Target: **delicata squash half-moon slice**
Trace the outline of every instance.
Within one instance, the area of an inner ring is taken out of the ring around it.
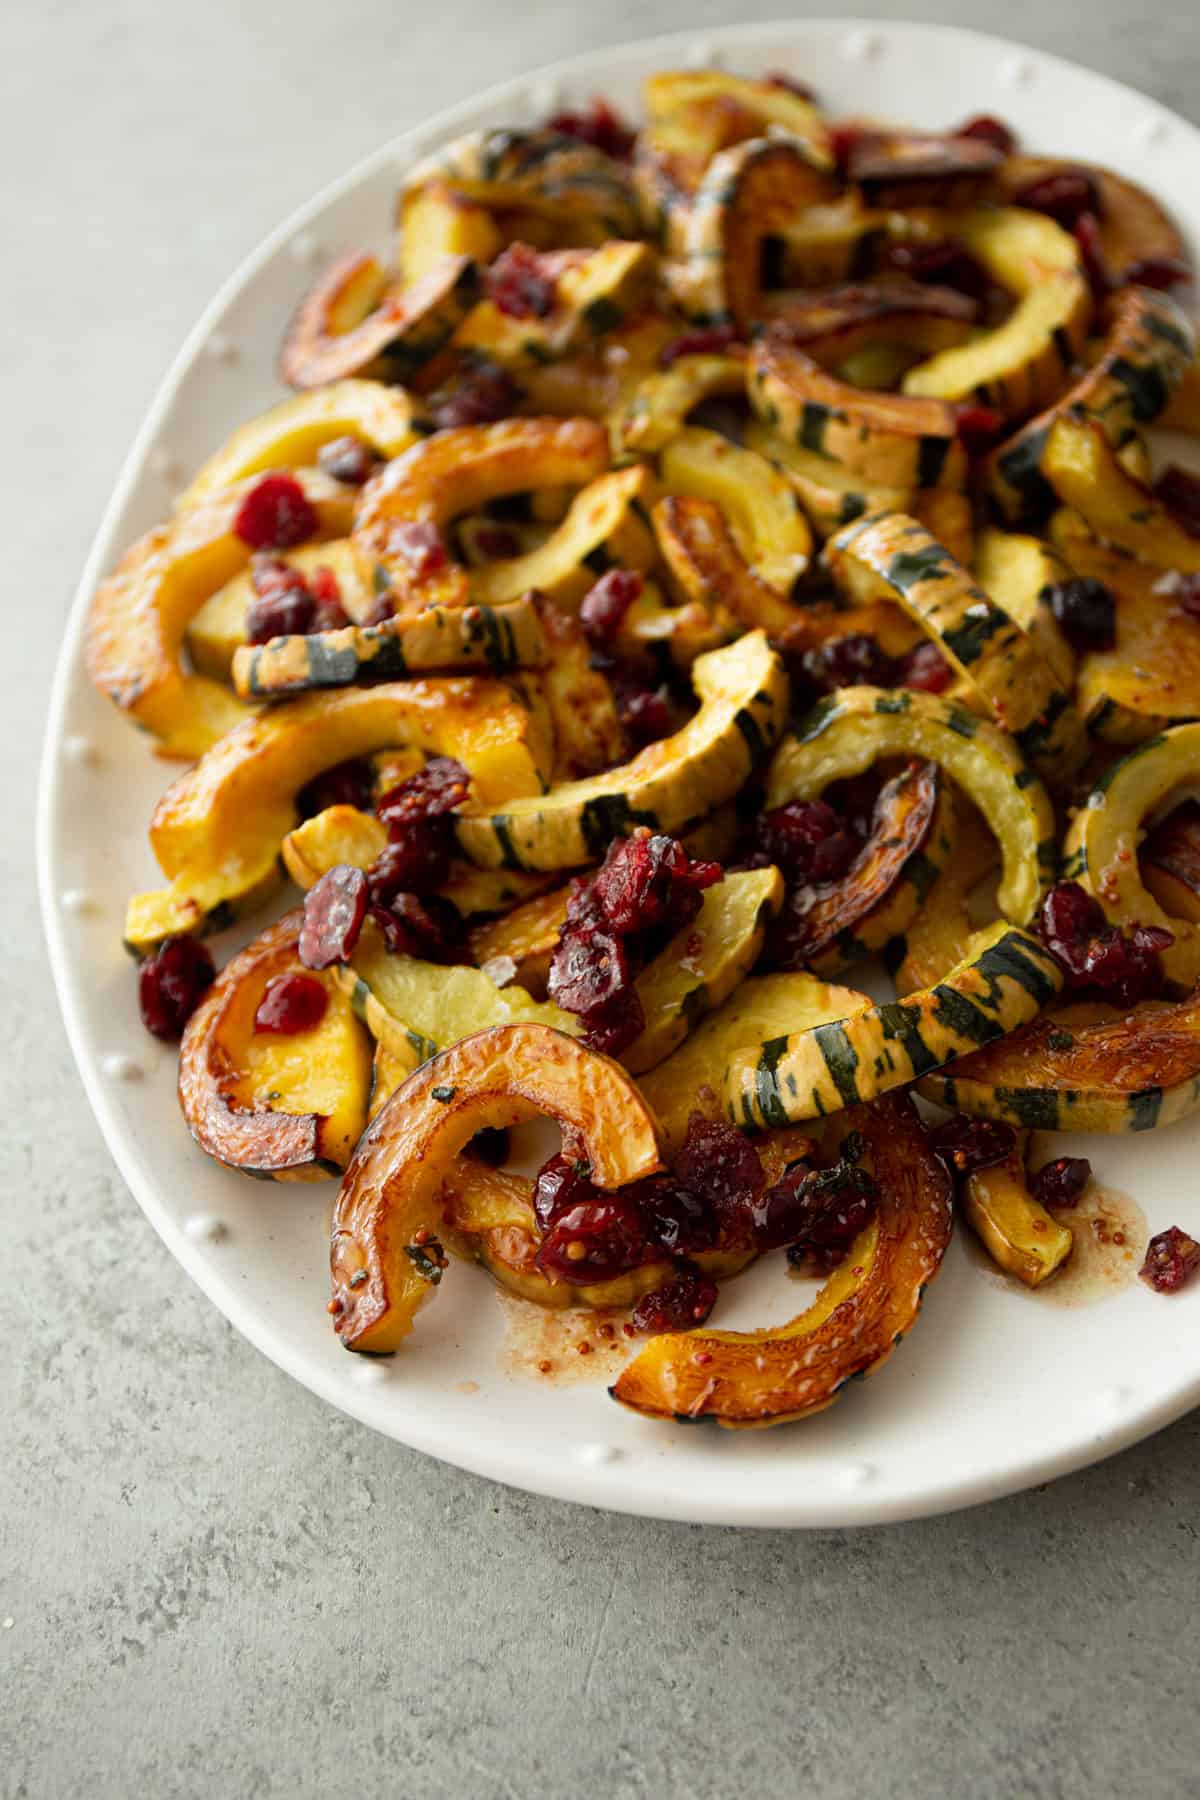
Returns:
[[[1083,343],[1091,313],[1090,293],[1075,239],[1048,216],[1019,208],[997,207],[946,216],[946,229],[959,238],[994,281],[1014,294],[1017,304],[1008,319],[970,343],[945,350],[906,373],[901,384],[904,394],[954,401],[976,400],[1012,418],[1021,418],[1057,399],[1070,379],[1073,365]]]
[[[1059,963],[1030,932],[1000,922],[973,935],[964,958],[934,986],[897,1001],[881,1003],[842,1019],[742,1048],[733,1055],[723,1078],[727,1114],[740,1126],[773,1129],[825,1116],[903,1085],[1023,1025],[1057,994],[1065,978]]]
[[[900,367],[924,354],[968,340],[979,311],[978,303],[956,289],[939,287],[899,277],[882,277],[870,283],[841,285],[831,289],[787,290],[768,297],[765,316],[780,337],[827,368],[836,370],[862,351],[894,348],[906,353]]]
[[[985,1246],[996,1265],[1033,1289],[1052,1277],[1072,1253],[1074,1242],[1071,1230],[1055,1218],[1031,1193],[1021,1146],[1015,1146],[1002,1162],[970,1172],[962,1186],[961,1203],[966,1221]]]
[[[459,197],[502,212],[516,211],[539,215],[557,228],[559,243],[585,244],[637,237],[639,228],[638,210],[628,169],[621,163],[578,138],[545,129],[527,130],[491,128],[470,132],[437,149],[409,173],[401,205],[403,223],[412,197],[434,182],[449,188]]]
[[[812,358],[767,334],[751,351],[746,382],[750,401],[761,421],[788,441],[845,469],[866,487],[875,486],[906,490],[940,486],[963,487],[967,458],[958,434],[956,409],[941,400],[860,390],[824,371]]]
[[[311,466],[322,446],[343,435],[354,434],[386,460],[409,448],[428,428],[415,400],[404,390],[375,381],[348,379],[285,400],[242,426],[203,464],[178,502],[181,510],[188,510],[218,491],[265,470]]]
[[[372,479],[362,492],[354,524],[354,538],[366,556],[381,566],[401,606],[406,599],[431,604],[463,605],[471,599],[469,573],[429,544],[431,530],[442,535],[453,519],[503,496],[543,488],[579,488],[603,474],[608,462],[607,435],[601,426],[586,418],[540,417],[446,430],[411,448]]]
[[[1011,737],[986,720],[938,696],[906,690],[888,690],[859,686],[840,689],[820,702],[780,745],[768,772],[767,805],[773,809],[791,800],[818,798],[832,782],[861,773],[881,759],[902,754],[938,763],[975,804],[1000,844],[1004,868],[997,899],[1005,917],[1019,924],[1031,920],[1058,867],[1054,812],[1046,791]]]
[[[1165,210],[1146,189],[1105,167],[1077,160],[1018,154],[1007,157],[997,172],[996,185],[1000,195],[1011,204],[1032,183],[1055,175],[1084,173],[1095,186],[1098,202],[1095,211],[1099,222],[1101,251],[1117,283],[1127,282],[1136,271],[1136,265],[1150,258],[1187,259],[1186,245]]]
[[[1086,415],[1063,414],[1054,421],[1047,436],[1041,471],[1061,501],[1082,516],[1092,533],[1134,557],[1157,568],[1189,573],[1200,571],[1200,540],[1178,524],[1149,487],[1126,471],[1099,424]]]
[[[534,590],[573,611],[596,577],[594,562],[598,559],[645,571],[655,562],[655,548],[648,524],[643,522],[656,485],[650,468],[641,464],[600,475],[574,495],[561,523],[542,544],[523,555],[499,560],[471,571],[470,590],[476,600],[493,605],[514,601]]]
[[[804,610],[783,598],[779,591],[766,583],[745,560],[736,543],[722,508],[713,500],[692,496],[668,495],[654,508],[653,521],[658,543],[674,585],[685,602],[699,603],[713,619],[723,618],[729,622],[729,636],[739,627],[746,629],[764,628],[773,642],[788,647],[804,628]]]
[[[940,1104],[978,1116],[1001,1119],[1019,1128],[1112,1133],[1140,1132],[1171,1124],[1200,1105],[1200,998],[1194,993],[1176,1004],[1148,1000],[1126,1009],[1093,1002],[1054,1007],[1005,1039],[973,1053],[950,1068],[927,1076],[919,1085],[920,1093]]]
[[[901,513],[871,515],[850,525],[826,545],[824,559],[841,591],[858,605],[887,599],[901,606],[935,642],[969,689],[1045,778],[1064,782],[1086,754],[1085,733],[1070,692],[1044,653],[1042,643],[964,570],[920,523]]]
[[[257,1176],[284,1181],[323,1179],[344,1169],[366,1122],[372,1063],[369,1039],[329,972],[315,973],[300,965],[297,945],[303,915],[297,910],[270,927],[226,965],[187,1024],[181,1048],[178,1090],[185,1121],[199,1146],[223,1164]],[[286,1035],[257,1032],[254,1019],[269,982],[297,974],[323,988],[327,1000],[323,1016],[313,1028]]]
[[[944,862],[907,927],[884,946],[884,962],[894,979],[899,997],[932,986],[964,957],[974,928],[968,903],[974,889],[995,869],[999,859],[997,841],[963,793],[954,794],[954,823],[949,837],[954,851]]]
[[[718,354],[698,353],[679,356],[667,369],[655,369],[643,377],[625,400],[612,425],[615,452],[626,455],[653,453],[663,449],[684,427],[691,411],[709,397],[741,395],[745,384],[743,356],[728,352]]]
[[[1175,942],[1161,954],[1168,980],[1189,988],[1200,978],[1200,926],[1167,914],[1144,885],[1136,852],[1147,819],[1166,808],[1172,796],[1195,787],[1200,769],[1200,722],[1179,725],[1141,744],[1105,772],[1073,819],[1063,844],[1063,877],[1080,882],[1098,901],[1113,925],[1143,924],[1166,929],[1173,934]]]
[[[786,596],[807,567],[812,549],[812,533],[789,483],[771,462],[755,452],[733,444],[717,432],[689,426],[676,435],[661,454],[660,465],[663,482],[671,495],[709,500],[722,508],[741,554],[763,584]]]
[[[132,897],[126,920],[126,941],[139,951],[174,933],[222,928],[241,910],[257,904],[274,884],[282,840],[297,823],[295,796],[306,783],[337,763],[389,747],[409,746],[457,758],[470,772],[475,791],[484,804],[540,789],[551,749],[538,741],[534,719],[514,691],[497,681],[465,677],[387,684],[307,697],[250,719],[228,734],[170,787],[157,805],[150,829],[151,846],[171,886]]]
[[[207,598],[250,564],[251,548],[234,530],[239,508],[254,479],[222,491],[139,540],[95,591],[88,617],[86,649],[89,677],[120,709],[158,738],[163,755],[191,758],[201,755],[225,732],[248,717],[248,708],[218,683],[185,670],[181,658],[186,628]],[[348,490],[317,471],[305,470],[296,476],[318,520],[319,536],[340,538],[349,527],[352,501]]]
[[[644,242],[615,240],[593,250],[578,249],[542,253],[541,267],[553,283],[553,303],[543,316],[523,317],[504,312],[492,299],[482,299],[455,335],[454,349],[518,371],[565,357],[576,350],[583,350],[644,309],[652,299],[658,260],[652,248]]]
[[[685,1420],[711,1418],[728,1428],[770,1426],[803,1418],[830,1406],[849,1381],[876,1371],[915,1323],[927,1287],[939,1269],[954,1223],[948,1175],[931,1151],[911,1101],[899,1095],[846,1113],[843,1144],[872,1175],[879,1193],[879,1209],[807,1309],[787,1325],[746,1332],[703,1329],[653,1337],[609,1391],[618,1402],[651,1417]]]
[[[506,1128],[543,1113],[559,1121],[575,1154],[590,1164],[590,1179],[603,1190],[621,1187],[659,1172],[663,1166],[656,1124],[632,1077],[609,1059],[542,1025],[503,1025],[465,1039],[425,1063],[396,1092],[366,1133],[344,1178],[334,1210],[331,1250],[332,1310],[335,1331],[346,1348],[369,1353],[394,1352],[412,1328],[416,1312],[440,1281],[444,1261],[438,1236],[443,1216],[442,1190],[454,1159],[481,1128]]]
[[[1055,493],[1041,470],[1051,425],[1064,413],[1083,414],[1096,421],[1115,450],[1121,450],[1163,414],[1195,354],[1195,333],[1190,321],[1170,295],[1144,288],[1130,288],[1118,294],[1101,356],[1052,408],[1036,416],[992,452],[986,463],[989,493],[1007,519],[1034,518],[1051,510]]]
[[[677,300],[696,323],[707,325],[730,323],[744,333],[763,317],[763,246],[789,221],[807,209],[834,200],[838,182],[804,139],[783,134],[748,140],[713,156],[677,228],[669,224],[669,246],[679,257],[671,283]]]
[[[737,793],[761,756],[774,744],[783,728],[790,692],[786,671],[762,631],[753,631],[728,646],[697,658],[691,673],[700,707],[683,729],[641,751],[631,762],[586,780],[562,784],[540,798],[517,799],[501,809],[460,813],[455,821],[460,848],[483,867],[544,869],[580,867],[601,857],[613,837],[643,826],[675,834]]]
[[[468,257],[448,258],[409,287],[402,287],[373,255],[350,251],[337,259],[312,287],[289,324],[280,353],[279,368],[282,379],[295,388],[313,389],[353,376],[371,376],[407,384],[444,348],[482,295],[482,278],[478,266]]]

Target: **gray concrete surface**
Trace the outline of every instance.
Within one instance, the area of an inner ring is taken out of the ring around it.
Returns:
[[[488,6],[480,0],[326,2],[10,0],[0,20],[2,474],[8,652],[4,658],[0,919],[4,1008],[0,1404],[0,1793],[8,1799],[325,1794],[687,1796],[1040,1796],[1061,1800],[1200,1796],[1196,1694],[1200,1415],[1105,1466],[1022,1498],[942,1521],[857,1534],[757,1535],[644,1523],[530,1499],[425,1461],[333,1414],[247,1348],[171,1262],[116,1177],[76,1082],[48,983],[31,877],[31,809],[46,684],[75,575],[135,425],[198,306],[262,232],[325,179],[403,125],[491,80],[575,49],[730,16],[726,0]],[[1195,28],[1178,2],[977,0],[919,10],[1021,37],[1122,76],[1197,118]]]

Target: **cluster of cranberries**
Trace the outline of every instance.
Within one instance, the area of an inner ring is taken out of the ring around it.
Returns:
[[[504,369],[482,356],[468,363],[445,384],[435,390],[429,397],[428,410],[432,424],[439,430],[493,423],[508,417],[516,410],[520,395],[515,383]]]
[[[251,574],[254,596],[246,610],[246,638],[250,644],[261,644],[279,636],[304,635],[347,625],[351,622],[341,602],[340,587],[332,570],[326,566],[319,567],[308,577],[279,557],[260,553],[253,560]]]
[[[677,839],[642,828],[631,837],[614,840],[597,875],[574,881],[558,943],[549,968],[548,993],[559,1006],[581,1017],[588,1046],[615,1055],[632,1043],[646,1023],[634,981],[665,938],[689,925],[699,911],[701,891],[721,879],[722,869],[717,862],[692,860]]]
[[[1084,168],[1056,171],[1031,181],[1014,195],[1014,203],[1050,216],[1077,239],[1084,267],[1097,299],[1110,295],[1121,282],[1166,289],[1191,278],[1188,265],[1175,256],[1161,255],[1140,259],[1122,271],[1119,282],[1109,264],[1103,248],[1101,230],[1104,209],[1102,192],[1094,175]]]
[[[547,129],[560,135],[574,138],[618,160],[629,160],[636,136],[606,99],[596,96],[586,109],[557,112],[547,122]]]
[[[527,244],[516,242],[507,247],[491,264],[486,272],[486,285],[489,298],[501,313],[518,319],[545,318],[555,309],[557,286],[548,259]]]
[[[612,687],[620,722],[631,752],[670,734],[677,726],[676,712],[668,686],[647,687],[641,671],[624,661],[615,645],[625,615],[644,590],[643,576],[632,570],[616,567],[600,577],[583,598],[579,618],[592,653],[592,666],[606,675]]]
[[[868,633],[857,632],[831,639],[819,646],[804,652],[798,672],[816,694],[829,693],[840,687],[863,685],[904,687],[932,693],[941,693],[953,679],[953,671],[935,643],[926,639],[903,657],[893,658],[886,653],[876,638]]]
[[[1043,941],[1067,973],[1069,987],[1087,990],[1122,1007],[1161,995],[1166,981],[1160,954],[1174,942],[1170,931],[1137,923],[1125,930],[1109,925],[1099,902],[1076,882],[1062,882],[1051,889],[1044,902],[1037,928]]]
[[[878,1197],[870,1177],[853,1162],[858,1147],[847,1144],[845,1159],[829,1169],[813,1169],[805,1160],[796,1161],[769,1187],[754,1144],[734,1127],[695,1114],[671,1172],[611,1193],[594,1187],[587,1163],[562,1152],[543,1165],[534,1184],[533,1205],[542,1238],[535,1260],[549,1278],[585,1285],[612,1280],[647,1262],[669,1256],[677,1261],[676,1272],[663,1287],[644,1297],[634,1311],[632,1328],[636,1333],[689,1329],[706,1319],[716,1299],[716,1285],[687,1259],[718,1247],[765,1251],[785,1246],[794,1265],[834,1267],[874,1212]]]

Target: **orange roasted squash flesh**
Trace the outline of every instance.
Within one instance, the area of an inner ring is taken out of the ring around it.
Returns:
[[[892,1096],[849,1111],[840,1122],[847,1133],[861,1136],[863,1160],[879,1189],[879,1209],[807,1310],[785,1326],[749,1332],[701,1330],[655,1336],[609,1390],[620,1403],[647,1416],[683,1420],[710,1418],[729,1428],[762,1427],[797,1420],[829,1407],[850,1380],[875,1371],[913,1326],[927,1286],[937,1272],[952,1232],[953,1214],[949,1178],[932,1151],[908,1096]]]
[[[299,962],[298,938],[303,916],[297,909],[272,925],[228,963],[188,1022],[181,1045],[178,1087],[180,1106],[192,1137],[205,1152],[226,1166],[277,1180],[313,1180],[341,1174],[366,1123],[371,1077],[370,1040],[330,973],[306,970]],[[326,990],[326,1012],[319,1023],[306,1031],[282,1036],[256,1033],[255,1016],[268,984],[278,978],[301,974]]]
[[[569,1151],[590,1163],[592,1181],[602,1189],[621,1187],[662,1170],[658,1125],[633,1080],[619,1065],[548,1026],[517,1023],[470,1035],[425,1063],[392,1095],[362,1140],[342,1184],[334,1211],[331,1248],[332,1312],[337,1336],[348,1349],[375,1354],[395,1351],[412,1328],[415,1314],[440,1281],[444,1262],[439,1236],[443,1213],[442,1190],[457,1154],[484,1128],[507,1128],[541,1114],[560,1121]]]
[[[1151,830],[1139,849],[1139,861],[1143,883],[1169,916],[1200,924],[1200,802],[1193,797],[1175,808]]]

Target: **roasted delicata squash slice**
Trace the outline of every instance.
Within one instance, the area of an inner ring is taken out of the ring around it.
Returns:
[[[740,1049],[732,1056],[723,1080],[727,1112],[737,1125],[774,1129],[830,1114],[908,1083],[1024,1025],[1059,992],[1065,975],[1056,960],[1031,933],[1001,922],[974,934],[964,959],[931,989],[915,992],[903,1000],[878,1004],[845,1018]]]
[[[301,967],[297,945],[302,916],[297,910],[276,922],[225,967],[187,1024],[180,1053],[179,1098],[185,1120],[198,1146],[226,1166],[272,1180],[316,1180],[339,1174],[347,1164],[366,1122],[372,1064],[370,1041],[329,972],[315,973]],[[314,1027],[285,1036],[256,1031],[255,1016],[269,983],[296,974],[322,987],[326,997],[325,1013]]]
[[[234,530],[240,506],[256,478],[222,491],[139,540],[96,591],[89,614],[86,647],[88,672],[93,683],[138,724],[158,738],[162,755],[193,758],[203,753],[226,732],[248,718],[249,708],[208,676],[188,674],[181,659],[186,629],[207,598],[250,564],[251,548]],[[297,477],[317,519],[320,537],[343,537],[350,526],[351,500],[347,489],[310,469]]]
[[[485,668],[497,674],[514,668],[541,668],[551,657],[537,596],[528,592],[504,603],[410,608],[378,625],[351,624],[320,632],[272,638],[267,644],[239,647],[233,656],[232,675],[236,692],[246,700],[273,700],[314,690],[346,687],[364,680],[398,680],[410,675],[453,669]]]
[[[863,485],[907,489],[943,486],[960,489],[965,481],[966,455],[959,437],[956,409],[940,400],[864,391],[827,373],[809,356],[767,335],[756,344],[749,359],[747,383],[750,400],[761,421],[786,440],[841,467]]]
[[[389,952],[377,924],[368,919],[350,961],[333,971],[355,1014],[398,1063],[407,1060],[409,1073],[438,1051],[482,1030],[517,1022],[533,1022],[576,1037],[581,1029],[577,1019],[551,1003],[539,1002],[515,983],[499,988],[482,969],[460,964],[443,965]]]
[[[411,171],[405,184],[401,213],[403,223],[412,198],[436,183],[450,188],[455,195],[496,212],[538,215],[555,228],[556,242],[568,245],[600,244],[638,235],[638,210],[628,170],[622,164],[579,139],[543,129],[525,131],[491,128],[468,133],[437,149]]]
[[[908,372],[901,383],[905,394],[949,401],[977,400],[1011,418],[1022,418],[1057,399],[1067,384],[1084,341],[1091,312],[1090,296],[1075,239],[1049,217],[1018,208],[996,207],[946,217],[946,228],[958,237],[996,283],[1012,292],[1017,302],[1008,319],[973,342],[941,352]]]
[[[672,495],[708,500],[722,508],[740,553],[762,584],[786,596],[809,564],[813,537],[790,484],[773,464],[755,452],[735,446],[717,432],[689,426],[676,435],[660,455],[662,482]]]
[[[811,145],[802,138],[782,135],[749,139],[713,157],[669,242],[679,260],[670,278],[674,296],[691,318],[705,325],[730,323],[744,333],[763,317],[763,246],[798,214],[836,198],[837,184],[826,163],[814,157]]]
[[[1142,882],[1137,855],[1138,843],[1147,819],[1167,808],[1171,798],[1196,785],[1200,761],[1200,723],[1180,724],[1141,744],[1105,772],[1073,819],[1063,843],[1063,875],[1079,882],[1096,898],[1113,925],[1145,924],[1171,931],[1175,942],[1161,953],[1167,979],[1189,989],[1200,979],[1200,928],[1164,912]]]
[[[1075,1242],[1071,1230],[1055,1218],[1032,1194],[1020,1148],[1015,1147],[1003,1161],[969,1174],[963,1184],[961,1202],[965,1219],[998,1266],[1030,1288],[1036,1288],[1053,1276],[1071,1254]]]
[[[657,557],[647,517],[655,485],[651,469],[641,464],[600,475],[574,496],[562,524],[539,546],[526,554],[475,569],[470,580],[471,593],[478,600],[492,606],[515,602],[533,590],[574,611],[597,576],[598,568],[610,563],[642,570],[651,568]]]
[[[812,207],[784,224],[776,237],[765,246],[772,287],[785,290],[812,290],[861,280],[876,272],[883,253],[892,237],[909,235],[904,216],[864,206],[859,194],[851,189],[830,203]]]
[[[531,898],[500,917],[483,921],[472,930],[469,937],[470,953],[475,963],[502,986],[502,973],[539,999],[544,997],[550,964],[565,920],[570,887],[568,883]]]
[[[741,355],[695,353],[680,356],[665,369],[656,369],[642,377],[612,424],[615,454],[650,454],[663,450],[684,427],[691,412],[706,399],[721,396],[741,396],[745,385],[744,361]]]
[[[970,694],[1012,736],[1027,759],[1045,778],[1063,781],[1083,762],[1086,749],[1084,728],[1072,701],[1069,683],[1064,684],[1036,638],[960,566],[922,525],[903,514],[869,515],[847,527],[825,547],[824,558],[837,584],[858,605],[889,599],[905,609],[936,644],[965,683]]]
[[[355,435],[385,460],[400,454],[430,428],[413,397],[403,390],[377,381],[346,379],[284,401],[239,428],[201,467],[178,502],[181,510],[187,510],[252,475],[274,469],[306,467],[314,463],[322,446],[344,435]]]
[[[616,640],[618,652],[636,667],[645,665],[651,674],[661,667],[664,658],[680,670],[689,671],[697,657],[724,644],[737,635],[737,624],[725,603],[713,604],[710,599],[686,601],[676,604],[665,598],[657,583],[648,581],[621,621]],[[749,571],[730,540],[731,552],[740,575],[743,571],[754,585],[755,596],[761,598],[768,592]],[[774,603],[779,604],[779,596],[773,596]]]
[[[468,200],[444,181],[432,180],[420,187],[406,191],[397,210],[400,236],[396,255],[401,285],[408,288],[444,264],[446,257],[466,257],[481,265],[489,263],[504,245],[504,234],[486,207]]]
[[[407,745],[458,759],[471,773],[474,790],[484,804],[540,790],[550,746],[538,742],[529,710],[508,686],[489,680],[466,677],[387,684],[308,696],[250,719],[223,738],[168,789],[155,810],[150,832],[151,846],[171,886],[132,897],[127,913],[126,940],[134,949],[144,949],[173,933],[220,928],[239,912],[258,904],[275,883],[282,839],[297,825],[295,796],[306,783],[337,763],[386,747]]]
[[[590,344],[645,308],[651,299],[657,273],[657,258],[651,246],[639,241],[611,241],[594,250],[566,250],[545,254],[542,261],[554,284],[554,303],[544,316],[516,317],[501,310],[492,299],[482,299],[456,333],[455,349],[484,356],[506,368],[520,369],[561,357]]]
[[[769,297],[765,315],[778,334],[828,370],[840,370],[848,359],[867,350],[899,349],[902,353],[897,373],[925,354],[959,344],[971,337],[979,304],[957,290],[896,277],[882,277],[871,283],[845,284],[829,289],[785,291]],[[883,387],[889,383],[864,381],[857,385]]]
[[[1057,844],[1053,809],[1043,786],[1010,736],[988,721],[941,697],[909,690],[886,690],[862,686],[840,689],[820,702],[781,744],[769,768],[766,803],[773,809],[791,800],[818,798],[832,782],[863,772],[881,759],[898,755],[918,757],[938,764],[976,805],[1000,845],[1004,869],[997,896],[1001,912],[1016,924],[1031,920],[1057,869]]]
[[[1073,160],[1018,154],[1007,157],[997,173],[996,184],[999,195],[1012,204],[1031,184],[1056,175],[1084,173],[1095,186],[1100,249],[1115,281],[1121,285],[1136,277],[1137,265],[1151,259],[1188,260],[1185,243],[1165,210],[1146,189],[1103,166]]]
[[[764,628],[773,642],[787,646],[804,625],[803,609],[784,599],[779,590],[762,579],[743,557],[721,507],[711,499],[671,495],[657,503],[652,517],[658,543],[674,586],[684,601],[700,604],[712,619],[728,618],[732,627],[726,635],[735,635],[736,629]]]
[[[497,498],[541,488],[580,488],[603,473],[608,463],[607,437],[601,426],[584,418],[510,419],[494,425],[469,426],[443,431],[394,460],[364,488],[355,520],[354,538],[365,555],[381,566],[396,595],[398,609],[407,601],[461,606],[471,600],[469,572],[421,544],[419,553],[413,554],[413,526],[431,528],[444,535],[455,516],[476,512]]]
[[[1019,1128],[1111,1133],[1140,1132],[1167,1125],[1193,1112],[1200,1102],[1200,1000],[1195,993],[1175,1004],[1147,1000],[1128,1009],[1093,1002],[1057,1006],[1006,1038],[921,1081],[919,1092],[938,1103],[979,1116],[1004,1120]]]
[[[477,811],[458,816],[457,833],[461,849],[481,866],[541,869],[580,867],[603,856],[612,838],[645,824],[653,830],[677,832],[736,794],[759,758],[771,748],[782,729],[789,698],[787,673],[761,631],[754,631],[729,646],[697,658],[691,673],[700,708],[679,732],[644,749],[631,762],[590,779],[558,786],[541,799],[520,800],[488,813]]]
[[[440,1280],[443,1264],[438,1233],[443,1219],[442,1189],[454,1160],[481,1128],[506,1128],[543,1113],[558,1120],[590,1170],[590,1178],[599,1188],[618,1188],[660,1171],[662,1163],[656,1124],[634,1081],[618,1065],[543,1025],[514,1023],[470,1036],[423,1065],[399,1088],[364,1136],[340,1189],[334,1213],[331,1248],[332,1312],[336,1334],[347,1348],[368,1353],[394,1352],[411,1330],[417,1310]]]
[[[1200,800],[1192,798],[1174,809],[1153,828],[1140,847],[1139,864],[1144,884],[1169,916],[1200,925]]]
[[[1091,734],[1107,743],[1128,746],[1148,739],[1172,726],[1200,716],[1200,632],[1180,607],[1169,576],[1164,578],[1162,571],[1101,543],[1085,530],[1067,529],[1067,516],[1056,515],[1053,522],[1074,575],[1104,582],[1116,597],[1116,636],[1112,650],[1088,650],[1078,658],[1077,704]]]
[[[950,783],[940,779],[934,764],[914,764],[885,783],[876,799],[869,836],[845,876],[816,888],[811,905],[787,933],[789,960],[800,961],[822,976],[832,975],[860,957],[880,951],[910,925],[955,853],[955,805]]]
[[[849,151],[847,175],[866,205],[890,209],[966,207],[984,198],[1003,157],[999,149],[986,141],[950,134],[936,134],[906,130],[894,131],[863,130]]]
[[[542,614],[550,655],[545,670],[520,677],[520,686],[533,712],[543,715],[554,746],[551,784],[575,781],[614,767],[625,754],[626,745],[612,685],[601,671],[593,667],[591,648],[577,618],[548,605]]]
[[[311,390],[354,376],[367,376],[408,384],[447,344],[480,298],[483,283],[478,265],[468,257],[449,257],[410,287],[402,287],[373,255],[350,251],[336,260],[309,291],[290,323],[279,355],[281,378],[294,387]]]
[[[1139,433],[1163,415],[1195,354],[1195,331],[1183,311],[1166,293],[1134,287],[1116,296],[1111,324],[1101,355],[1049,411],[1037,415],[990,454],[986,467],[989,493],[1006,517],[1014,519],[1044,515],[1054,505],[1054,492],[1041,470],[1051,426],[1061,414],[1084,415],[1096,422],[1116,452],[1138,442]]]
[[[970,907],[971,894],[995,870],[999,861],[997,841],[963,793],[954,796],[954,821],[950,834],[954,852],[942,866],[908,926],[884,947],[884,962],[894,978],[897,994],[902,998],[919,989],[931,987],[964,958],[974,927]]]
[[[991,598],[1032,639],[1064,687],[1070,692],[1076,676],[1076,656],[1053,615],[1049,594],[1054,587],[1071,579],[1074,571],[1052,545],[1037,537],[987,527],[977,535],[971,566],[977,580]]]
[[[746,1332],[704,1329],[653,1337],[610,1390],[620,1403],[651,1417],[694,1420],[708,1417],[727,1427],[767,1426],[803,1418],[826,1408],[851,1380],[874,1372],[912,1327],[928,1285],[938,1270],[952,1231],[953,1215],[948,1176],[930,1149],[911,1101],[901,1095],[846,1114],[844,1144],[856,1140],[860,1160],[874,1178],[879,1194],[879,1212],[852,1244],[843,1263],[828,1277],[811,1306],[787,1325]]]
[[[1046,479],[1061,501],[1078,512],[1094,535],[1156,568],[1187,572],[1200,571],[1200,539],[1187,532],[1157,499],[1150,488],[1126,472],[1100,426],[1089,417],[1064,414],[1055,420],[1048,433],[1041,469]]]

